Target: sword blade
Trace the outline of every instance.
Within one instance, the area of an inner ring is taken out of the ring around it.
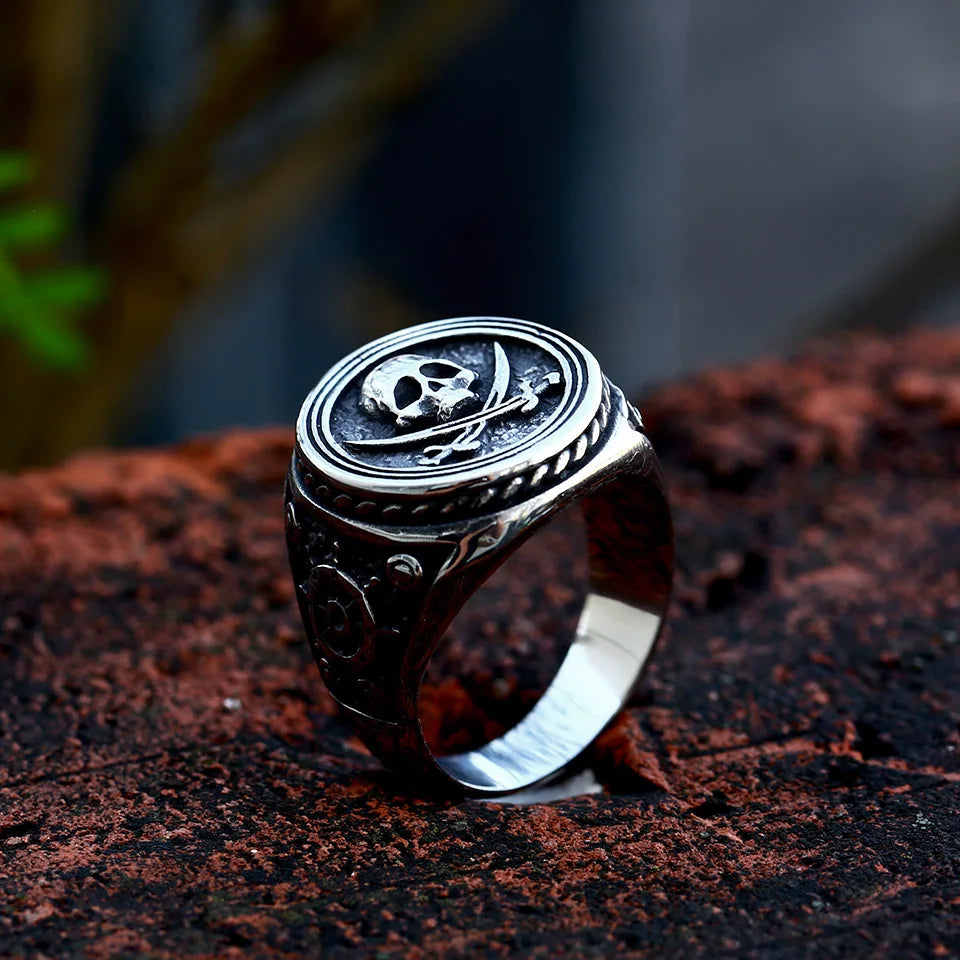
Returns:
[[[494,379],[490,392],[482,410],[488,411],[502,402],[508,387],[510,372],[509,362],[503,349],[499,343],[495,341],[494,346],[495,366]],[[461,440],[466,441],[475,439],[486,427],[488,420],[483,420],[474,426],[466,429]]]
[[[410,433],[386,438],[375,438],[342,441],[347,445],[353,447],[378,448],[382,449],[416,445],[433,438],[459,432],[465,428],[506,414],[522,405],[526,401],[522,395],[517,395],[493,407],[453,421]]]
[[[424,465],[429,464],[435,465],[440,463],[455,451],[463,451],[473,449],[479,446],[477,439],[489,423],[489,417],[471,426],[467,426],[451,441],[437,445],[425,447],[420,463]],[[494,376],[492,385],[481,411],[487,411],[501,402],[508,386],[510,370],[506,355],[499,343],[494,341]]]

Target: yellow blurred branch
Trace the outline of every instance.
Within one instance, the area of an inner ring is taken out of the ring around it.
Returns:
[[[36,371],[36,388],[55,393],[56,417],[37,422],[27,415],[18,428],[17,458],[34,461],[51,461],[78,447],[100,441],[144,362],[191,299],[225,278],[295,216],[338,187],[376,143],[385,117],[418,91],[436,69],[453,56],[505,5],[501,0],[424,0],[390,4],[340,0],[323,4],[300,0],[270,8],[273,12],[250,28],[232,28],[212,45],[205,82],[179,131],[134,162],[118,189],[97,244],[97,259],[111,278],[111,297],[88,325],[96,356],[91,376],[72,380]],[[315,92],[312,117],[299,137],[278,147],[246,180],[226,186],[216,178],[215,153],[238,123],[292,82],[316,70],[336,70],[334,85],[308,84]]]

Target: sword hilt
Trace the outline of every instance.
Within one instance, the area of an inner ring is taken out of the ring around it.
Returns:
[[[536,384],[532,384],[530,380],[522,377],[519,384],[520,394],[524,402],[519,406],[520,411],[526,413],[530,412],[536,408],[539,402],[539,396],[548,389],[559,384],[561,379],[559,372],[553,371],[544,375]]]
[[[453,453],[472,452],[479,448],[481,444],[479,440],[469,440],[463,441],[455,440],[448,444],[428,446],[424,448],[422,457],[420,461],[421,465],[434,465],[440,463]]]

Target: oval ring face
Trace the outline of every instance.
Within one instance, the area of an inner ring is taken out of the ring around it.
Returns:
[[[298,420],[297,436],[301,451],[319,471],[342,486],[373,492],[422,494],[500,479],[548,461],[569,446],[588,428],[600,405],[604,381],[595,357],[570,338],[539,324],[499,318],[459,318],[420,325],[386,336],[354,352],[330,370],[305,400]]]

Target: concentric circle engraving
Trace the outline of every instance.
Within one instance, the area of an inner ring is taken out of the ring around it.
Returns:
[[[302,453],[324,476],[341,488],[397,496],[416,496],[494,482],[545,464],[588,432],[603,399],[603,379],[595,358],[573,340],[549,328],[522,321],[493,318],[457,318],[414,327],[380,339],[352,354],[329,371],[304,403],[298,422],[298,442]]]

